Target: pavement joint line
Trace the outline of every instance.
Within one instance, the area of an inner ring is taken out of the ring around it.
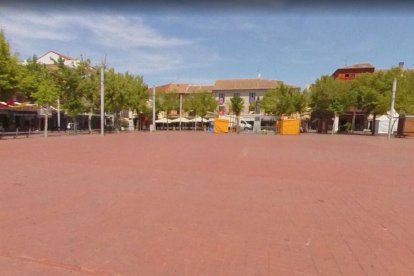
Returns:
[[[78,265],[63,263],[46,259],[39,259],[31,257],[25,256],[14,256],[10,254],[0,253],[0,257],[19,261],[29,263],[33,263],[64,270],[75,272],[79,272],[83,274],[92,275],[112,275],[121,276],[121,274],[117,273],[113,273],[102,271],[100,271],[88,268]]]

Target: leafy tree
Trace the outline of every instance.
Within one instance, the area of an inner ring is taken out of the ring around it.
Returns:
[[[8,100],[12,96],[19,90],[19,84],[18,67],[17,58],[11,55],[10,50],[9,44],[6,40],[4,33],[2,29],[0,29],[0,99]]]
[[[208,112],[212,112],[216,109],[218,104],[216,100],[211,93],[207,92],[197,92],[199,93],[194,93],[190,95],[184,99],[183,107],[185,111],[189,112],[190,111],[194,113],[194,115],[198,116],[204,119]],[[195,125],[196,127],[196,123],[195,121]]]
[[[89,60],[85,61],[81,61],[75,70],[76,77],[78,82],[75,94],[81,97],[80,105],[78,110],[82,110],[82,112],[88,112],[88,127],[89,133],[92,133],[91,125],[91,121],[93,113],[100,108],[100,98],[99,87],[100,71],[92,67]]]
[[[315,115],[325,123],[326,120],[345,112],[350,104],[349,98],[347,94],[349,91],[348,87],[350,83],[345,81],[340,80],[336,80],[330,76],[323,76],[314,83],[311,88],[310,105],[312,108]]]
[[[390,97],[392,85],[392,73],[379,71],[371,74],[362,74],[357,76],[352,85],[352,89],[356,95],[356,105],[360,108],[365,112],[367,116],[371,113],[373,116],[373,121],[372,134],[376,133],[375,132],[375,119],[378,114],[384,114],[389,109]]]
[[[156,110],[164,111],[168,122],[168,117],[169,113],[173,110],[178,110],[179,108],[179,95],[173,92],[168,92],[166,93],[159,93],[156,97]]]
[[[121,111],[131,109],[139,110],[140,109],[145,110],[146,100],[146,87],[143,83],[142,77],[130,75],[128,72],[124,74],[114,72],[113,67],[105,72],[105,106],[107,110],[115,113],[115,127],[119,132],[120,126],[120,120],[119,120]]]
[[[279,116],[286,115],[290,116],[290,115],[303,112],[307,105],[305,95],[301,93],[296,89],[283,84],[275,89],[268,90],[265,94],[261,102],[261,106],[267,114],[268,113]]]
[[[244,99],[239,96],[235,96],[230,99],[231,103],[231,109],[234,113],[236,116],[236,132],[239,133],[239,117],[244,107]]]
[[[48,75],[45,75],[45,78],[40,81],[38,88],[35,92],[32,93],[32,97],[36,100],[36,103],[44,107],[45,107],[45,116],[44,120],[45,122],[44,129],[45,133],[45,137],[47,137],[48,123],[48,113],[50,104],[54,103],[57,99],[59,93],[59,89],[58,87],[52,80]]]
[[[21,72],[19,80],[19,85],[21,90],[22,90],[29,100],[33,99],[32,95],[38,91],[40,84],[44,79],[46,77],[51,77],[47,74],[45,65],[37,63],[37,58],[34,54],[34,56],[26,61],[26,65],[20,68]]]
[[[403,72],[399,72],[395,77],[397,77],[397,87],[395,103],[395,108],[398,113],[403,114],[414,114],[414,71],[408,70]]]
[[[80,82],[81,82],[80,69],[67,67],[64,63],[63,59],[59,58],[58,62],[56,60],[57,69],[53,71],[53,77],[56,83],[59,88],[59,98],[62,105],[63,109],[65,109],[68,115],[73,118],[76,124],[76,115],[85,111],[83,91],[79,89]]]

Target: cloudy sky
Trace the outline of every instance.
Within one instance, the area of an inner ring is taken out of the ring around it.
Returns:
[[[88,58],[95,64],[100,63],[106,55],[107,64],[117,71],[143,75],[146,83],[151,86],[169,82],[212,83],[217,79],[238,78],[252,78],[261,73],[262,78],[280,80],[303,87],[325,74],[331,74],[337,67],[358,63],[370,63],[379,68],[395,66],[402,60],[407,67],[414,67],[414,19],[411,7],[400,6],[394,9],[383,6],[368,9],[364,7],[354,8],[334,6],[327,8],[322,5],[312,8],[299,4],[289,6],[280,2],[270,5],[229,7],[232,5],[207,7],[202,5],[190,8],[177,4],[166,6],[157,1],[153,6],[134,4],[114,6],[101,5],[97,2],[85,7],[81,3],[57,6],[46,1],[42,4],[18,3],[0,4],[0,24],[13,51],[23,60],[35,54],[40,56],[51,49],[69,56]]]

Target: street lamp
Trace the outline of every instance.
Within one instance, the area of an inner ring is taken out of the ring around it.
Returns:
[[[396,91],[397,82],[397,78],[395,77],[393,81],[392,91],[391,98],[391,104],[389,113],[388,118],[389,116],[388,136],[388,139],[390,139],[392,131],[392,120],[394,116],[395,95]],[[402,70],[403,70],[404,62],[399,62],[399,69]],[[401,73],[401,77],[403,74],[404,73]]]

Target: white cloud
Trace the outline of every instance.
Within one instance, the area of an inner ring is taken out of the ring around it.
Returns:
[[[191,44],[191,41],[179,38],[166,36],[154,29],[146,25],[142,19],[138,17],[128,17],[119,15],[96,13],[84,13],[71,14],[54,11],[44,12],[18,11],[9,9],[0,12],[0,23],[5,29],[9,33],[22,39],[30,39],[60,41],[68,41],[76,39],[80,32],[88,32],[92,35],[88,38],[104,46],[118,48],[126,48],[145,47],[152,48],[181,46]]]
[[[19,13],[12,10],[2,10],[0,13],[0,25],[6,31],[6,35],[8,34],[23,40],[27,39],[43,40],[68,41],[73,39],[76,37],[71,33],[65,31],[65,26],[64,22],[54,15],[45,15],[25,13],[26,12]]]
[[[200,38],[195,37],[190,39],[164,33],[147,23],[143,18],[135,16],[128,16],[106,12],[102,13],[83,13],[79,11],[39,11],[4,9],[0,10],[0,24],[5,30],[7,39],[11,42],[12,49],[21,53],[25,59],[34,54],[41,55],[50,49],[79,58],[81,53],[86,58],[92,59],[92,63],[99,63],[106,53],[108,57],[108,66],[114,67],[116,71],[123,72],[128,71],[131,73],[160,78],[176,79],[182,75],[183,80],[190,75],[183,73],[190,69],[191,74],[198,74],[193,71],[202,71],[219,63],[221,58],[213,49],[200,42]],[[190,76],[194,79],[198,76]]]
[[[145,25],[142,19],[138,17],[131,17],[107,15],[100,15],[96,16],[79,16],[76,20],[81,26],[91,31],[96,39],[102,44],[106,46],[120,48],[149,47],[170,47],[186,45],[191,43],[190,41],[178,38],[164,36],[152,28]]]

